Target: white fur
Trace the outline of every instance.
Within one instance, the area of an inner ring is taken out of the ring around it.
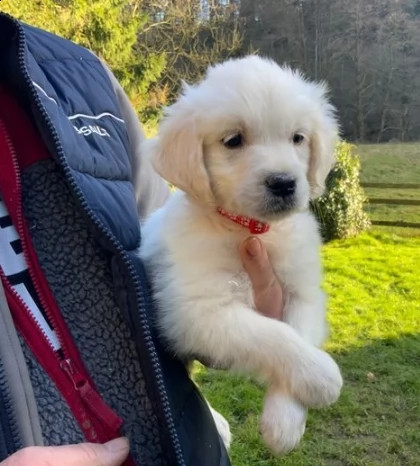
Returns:
[[[141,254],[151,274],[157,305],[157,323],[163,337],[173,351],[183,358],[199,357],[215,365],[253,376],[269,384],[260,426],[265,443],[274,453],[283,454],[295,447],[304,433],[307,408],[327,406],[336,401],[341,390],[342,380],[339,368],[328,354],[318,348],[326,338],[325,299],[320,287],[322,277],[319,255],[320,240],[316,222],[308,210],[308,201],[322,193],[324,182],[333,162],[333,154],[338,131],[333,108],[327,100],[325,86],[306,81],[297,73],[255,55],[241,59],[228,61],[210,69],[202,83],[184,88],[184,93],[168,111],[157,138],[147,142],[144,150],[150,153],[155,168],[166,179],[180,188],[161,209],[151,216],[144,226]],[[217,214],[216,207],[221,207],[232,213],[250,216],[270,223],[270,231],[259,237],[265,245],[276,273],[284,288],[285,302],[284,322],[274,321],[255,312],[251,283],[242,266],[237,248],[250,232]],[[286,172],[295,177],[297,185],[294,207],[286,212],[273,212],[267,208],[267,198],[263,181],[266,174]],[[244,146],[237,149],[226,148],[220,141],[237,131],[244,135]],[[230,432],[226,434],[226,425],[214,416],[223,436],[230,444]],[[291,139],[296,132],[304,135],[304,142],[296,146]]]

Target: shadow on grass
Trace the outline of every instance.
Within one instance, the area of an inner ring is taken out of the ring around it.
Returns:
[[[197,365],[195,379],[212,404],[230,421],[234,438],[231,455],[233,465],[286,466],[373,466],[420,465],[420,335],[403,335],[395,339],[369,341],[364,345],[333,353],[342,370],[346,385],[339,402],[328,408],[310,412],[304,438],[298,450],[281,460],[273,458],[261,443],[258,433],[258,421],[264,390],[261,386],[244,378],[213,370],[207,370]]]

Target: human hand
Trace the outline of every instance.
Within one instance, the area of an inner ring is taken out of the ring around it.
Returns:
[[[28,447],[19,451],[0,463],[0,466],[121,466],[129,454],[129,446],[128,441],[124,438],[119,438],[104,444],[82,443],[84,444],[52,447]]]
[[[276,319],[281,320],[283,316],[283,294],[281,285],[269,260],[267,252],[261,241],[256,237],[249,237],[240,245],[240,254],[243,264],[245,270],[249,275],[253,288],[255,304],[258,312],[264,316]]]

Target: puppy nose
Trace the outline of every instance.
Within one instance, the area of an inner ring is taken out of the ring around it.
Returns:
[[[265,181],[265,185],[272,194],[278,197],[286,197],[294,194],[296,186],[295,178],[291,175],[286,173],[276,173],[267,177]]]

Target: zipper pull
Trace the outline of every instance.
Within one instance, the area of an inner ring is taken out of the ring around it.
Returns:
[[[84,375],[79,372],[72,361],[69,359],[63,359],[60,364],[61,369],[66,373],[72,382],[76,391],[78,391],[82,400],[96,417],[98,417],[102,422],[104,424],[114,432],[117,433],[121,427],[123,422],[115,412],[105,403],[97,392],[91,385]]]

